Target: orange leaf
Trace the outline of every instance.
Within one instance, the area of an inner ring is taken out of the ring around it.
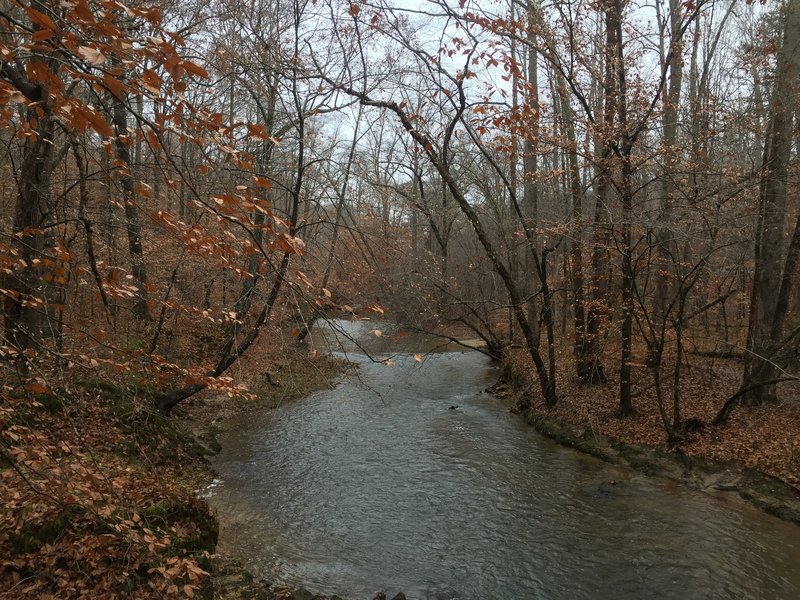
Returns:
[[[180,64],[185,70],[195,75],[205,79],[209,79],[209,74],[204,68],[196,64],[189,61],[184,61]]]
[[[57,29],[54,23],[46,14],[29,7],[24,10],[31,21],[34,24],[45,29],[53,30]]]
[[[42,379],[38,379],[31,382],[27,385],[27,390],[32,393],[37,394],[45,393],[48,389],[46,384]]]
[[[103,77],[103,84],[117,99],[122,100],[128,88],[124,83],[106,73]]]
[[[103,117],[95,112],[87,109],[81,111],[81,116],[86,119],[97,132],[99,134],[103,136],[110,136],[113,134],[113,130]]]
[[[150,69],[144,69],[139,83],[144,88],[157,96],[160,95],[163,82],[162,78],[154,71]]]
[[[78,49],[78,54],[88,62],[92,65],[96,66],[101,64],[105,62],[106,58],[99,49],[86,46],[80,46]]]
[[[31,37],[32,41],[39,42],[47,40],[52,38],[54,34],[54,31],[50,29],[40,29],[34,33]]]
[[[300,238],[291,236],[287,234],[281,234],[275,239],[279,247],[286,252],[292,253],[298,255],[303,255],[305,250],[305,242]]]
[[[253,182],[258,186],[267,190],[270,190],[272,186],[271,182],[267,179],[262,177],[253,176]]]
[[[91,9],[88,4],[87,0],[79,0],[76,4],[72,10],[73,10],[76,16],[82,20],[87,23],[93,24],[95,21]]]

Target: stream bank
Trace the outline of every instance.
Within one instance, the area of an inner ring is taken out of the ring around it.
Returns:
[[[584,396],[594,391],[597,397],[590,400],[584,399],[582,411],[569,415],[563,410],[548,410],[530,407],[530,398],[535,385],[532,375],[518,356],[513,356],[501,366],[499,382],[486,390],[497,396],[505,398],[511,405],[512,412],[519,413],[525,421],[543,435],[556,442],[612,464],[621,465],[648,476],[661,477],[684,484],[691,489],[711,494],[733,494],[769,514],[790,522],[800,525],[800,491],[795,485],[763,470],[734,459],[722,460],[703,452],[702,437],[715,435],[711,425],[705,425],[687,439],[688,446],[677,451],[668,451],[662,439],[652,435],[654,444],[635,443],[644,435],[645,422],[648,416],[644,411],[627,420],[627,427],[605,427],[605,424],[623,421],[613,415],[615,386],[611,384],[591,387],[581,386],[578,392]],[[608,428],[618,435],[607,434]],[[746,414],[737,418],[746,419]]]
[[[212,457],[222,450],[220,438],[232,419],[265,414],[285,404],[299,400],[317,391],[331,389],[348,367],[348,363],[324,354],[309,352],[309,348],[297,345],[280,351],[270,351],[257,362],[243,360],[244,370],[252,373],[247,379],[248,388],[253,394],[252,398],[232,398],[222,395],[189,399],[176,410],[174,416],[177,427],[189,432],[206,457]],[[339,597],[314,594],[303,588],[278,585],[261,577],[257,578],[236,558],[215,548],[208,565],[210,575],[203,589],[205,598],[217,600],[343,600]],[[201,482],[199,491],[212,484],[216,474],[210,461],[206,460],[193,468],[192,480]],[[213,528],[219,529],[220,515],[213,514]]]
[[[202,400],[196,413],[188,406],[192,428],[205,424],[203,443],[208,449],[223,447],[221,481],[215,482],[223,497],[213,501],[228,530],[237,532],[216,550],[208,596],[225,600],[340,600],[333,592],[347,598],[373,598],[375,589],[401,589],[418,599],[437,587],[415,589],[415,578],[382,578],[377,564],[364,568],[356,548],[380,548],[394,564],[415,558],[408,547],[392,548],[406,536],[418,539],[412,523],[439,523],[443,528],[432,543],[436,553],[445,533],[470,530],[458,519],[481,517],[492,523],[488,531],[500,531],[509,518],[548,531],[544,539],[608,539],[607,558],[625,566],[630,556],[615,557],[611,549],[621,547],[601,525],[619,518],[618,507],[634,522],[656,528],[657,536],[704,529],[708,520],[716,522],[705,543],[726,548],[739,512],[755,525],[765,518],[734,498],[734,492],[750,494],[750,501],[769,512],[797,522],[792,504],[781,498],[782,489],[775,481],[692,457],[691,473],[679,456],[661,450],[623,443],[594,429],[564,422],[550,415],[529,411],[525,418],[546,437],[622,468],[605,469],[571,452],[561,460],[558,445],[530,441],[531,433],[502,404],[524,394],[528,383],[517,375],[514,387],[500,382],[482,393],[499,375],[475,353],[414,354],[413,339],[397,336],[403,347],[380,361],[388,327],[365,323],[351,323],[352,332],[375,356],[349,357],[361,363],[358,375],[340,379],[344,365],[322,353],[309,362],[306,354],[276,358],[283,362],[261,370],[259,396],[256,401]],[[478,482],[495,481],[505,465],[513,468],[485,490],[489,507],[509,502],[494,524],[483,503],[465,506],[457,497],[444,500],[466,475],[473,503]],[[654,554],[670,550],[642,568],[637,550],[629,568],[671,572],[688,568],[672,551],[682,545],[669,543]],[[421,449],[427,453],[412,471],[436,482],[436,494],[410,494],[424,483],[423,479],[404,489],[405,474],[394,471]],[[559,534],[551,537],[549,518],[599,508],[598,517],[586,515],[587,530],[571,531],[572,523],[558,522]],[[478,544],[519,555],[520,549],[532,547],[529,539],[512,540],[504,533]],[[471,539],[449,539],[446,554],[431,556],[435,561],[475,555]],[[349,546],[339,544],[338,535],[357,526],[381,527],[379,515],[392,513],[390,529],[367,530]],[[678,481],[678,486],[721,496],[719,503],[694,499],[659,483],[658,479]],[[517,481],[519,468],[511,457],[527,456],[533,450],[528,482]],[[566,487],[553,495],[554,507],[542,497],[544,480]],[[546,573],[545,590],[555,590],[554,582],[574,580],[569,574]],[[390,479],[371,479],[365,497],[356,483],[384,470]],[[447,570],[416,582],[425,585],[446,584]],[[298,522],[325,534],[321,539],[306,538],[308,531],[294,530]],[[710,569],[724,566],[713,558],[705,565],[705,550],[691,558]],[[484,440],[495,440],[496,462],[489,463]],[[622,578],[615,585],[632,586],[627,597],[637,597],[642,588]],[[532,488],[524,498],[504,498],[522,485]],[[313,548],[296,564],[295,548]],[[367,451],[339,474],[344,460]],[[473,597],[453,592],[451,581],[444,598]],[[501,577],[490,586],[517,585]],[[348,522],[336,521],[355,512],[362,516]],[[325,478],[320,488],[304,477]],[[664,493],[659,509],[652,510],[651,503]],[[271,454],[277,462],[255,467]],[[464,584],[481,598],[487,592]],[[501,572],[508,559],[490,567]],[[358,568],[362,587],[352,580]],[[733,519],[724,518],[725,510],[733,510]],[[402,571],[423,575],[416,567]],[[269,519],[270,525],[258,525],[258,519]],[[459,506],[459,511],[441,510],[448,506]],[[264,502],[264,496],[274,496],[274,503]],[[563,507],[564,497],[576,506]],[[690,527],[679,525],[688,516]],[[458,566],[445,561],[446,570]],[[678,522],[664,531],[663,524]],[[302,565],[310,559],[311,571]]]
[[[348,598],[373,598],[377,589],[388,590],[387,598],[401,590],[411,599],[555,598],[642,598],[656,594],[668,598],[705,597],[725,598],[758,597],[795,598],[800,591],[800,573],[793,550],[800,542],[800,529],[763,513],[728,493],[715,499],[662,477],[647,477],[634,470],[564,448],[536,432],[509,411],[506,401],[484,391],[498,380],[497,366],[475,351],[427,352],[423,340],[397,334],[398,344],[379,345],[392,333],[385,324],[348,322],[337,324],[373,354],[349,354],[360,368],[335,387],[264,414],[242,418],[223,436],[223,451],[213,459],[219,476],[209,501],[222,516],[220,551],[235,553],[247,569],[261,578]]]

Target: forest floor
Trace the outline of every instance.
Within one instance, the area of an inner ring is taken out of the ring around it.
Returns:
[[[263,337],[233,370],[234,383],[246,383],[256,398],[231,396],[208,391],[182,403],[167,420],[155,411],[146,387],[124,375],[119,380],[86,377],[86,371],[66,370],[44,374],[48,390],[25,384],[10,371],[2,377],[0,409],[0,600],[63,600],[77,598],[203,598],[281,600],[324,600],[303,590],[292,590],[254,581],[233,559],[215,554],[220,521],[199,494],[214,476],[208,457],[220,448],[215,438],[225,418],[246,411],[264,410],[331,385],[342,371],[343,364],[283,339]]]
[[[685,433],[677,449],[669,449],[651,377],[646,367],[636,367],[634,375],[634,415],[623,418],[617,416],[619,382],[612,377],[604,384],[585,386],[577,380],[566,361],[560,362],[559,401],[555,408],[547,409],[533,398],[539,398],[536,375],[526,354],[518,349],[510,353],[503,370],[503,382],[492,391],[511,397],[517,408],[523,407],[527,420],[548,437],[608,461],[623,463],[645,473],[681,480],[698,489],[710,492],[736,492],[746,500],[777,516],[800,524],[800,385],[796,382],[785,383],[779,388],[780,402],[756,408],[738,406],[723,425],[713,425],[712,421],[725,401],[737,391],[741,368],[737,361],[691,355],[689,366],[684,366],[681,387],[681,415],[684,422],[691,421],[693,427]],[[672,387],[665,383],[666,411],[671,415]],[[672,368],[668,364],[663,372],[670,373]]]
[[[232,370],[235,383],[247,384],[254,396],[247,398],[207,392],[183,402],[168,420],[154,411],[145,387],[134,381],[96,379],[65,370],[60,378],[49,378],[47,391],[19,383],[10,373],[3,378],[0,422],[0,599],[142,598],[200,598],[228,600],[326,600],[303,589],[289,589],[254,580],[234,557],[215,554],[220,520],[198,496],[214,476],[208,457],[220,449],[218,438],[226,419],[246,411],[263,411],[333,385],[346,365],[301,346],[287,336],[264,336]],[[688,433],[681,446],[685,457],[666,450],[665,438],[645,368],[636,374],[635,417],[616,418],[616,382],[586,388],[568,376],[568,366],[562,363],[558,407],[550,412],[535,403],[527,417],[540,431],[562,443],[647,473],[680,479],[707,491],[735,491],[771,513],[800,523],[800,389],[786,385],[782,390],[783,403],[756,409],[738,408],[724,427],[708,425],[723,402],[737,388],[737,364],[727,361],[697,359],[686,371],[683,387],[683,417],[705,423],[699,430]],[[536,398],[533,375],[524,354],[513,350],[504,370],[506,382],[495,388],[517,398]]]

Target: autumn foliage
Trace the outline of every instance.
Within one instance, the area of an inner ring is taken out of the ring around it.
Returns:
[[[185,39],[165,27],[158,6],[77,0],[73,2],[11,2],[1,13],[0,135],[11,150],[3,174],[17,185],[2,194],[4,237],[0,242],[5,327],[0,412],[0,531],[0,587],[7,598],[192,597],[207,573],[201,564],[215,545],[215,523],[205,502],[194,497],[196,482],[184,480],[180,467],[199,460],[199,452],[163,422],[155,398],[174,389],[208,389],[247,395],[224,371],[245,350],[268,319],[282,284],[303,280],[303,273],[288,270],[289,258],[304,254],[304,242],[296,236],[296,212],[280,216],[272,210],[270,176],[254,168],[252,145],[273,146],[279,142],[262,123],[224,120],[210,97],[190,93],[190,82],[210,80],[209,71],[185,54]],[[249,304],[230,308],[229,301],[247,281]],[[153,177],[143,176],[144,155],[151,157]],[[193,161],[179,160],[175,150],[189,147]],[[271,294],[257,287],[258,282],[270,278]],[[259,317],[248,309],[257,302],[262,305]],[[178,211],[171,210],[170,201],[179,196]],[[220,177],[229,170],[242,174],[234,178]],[[193,278],[190,273],[210,273],[209,278]]]
[[[790,0],[773,12],[731,2],[720,18],[712,4],[662,0],[638,9],[618,0],[571,4],[452,2],[432,0],[419,10],[380,2],[151,2],[107,0],[14,0],[0,5],[0,262],[3,333],[0,350],[0,586],[13,598],[190,596],[200,591],[214,535],[207,508],[180,474],[180,466],[200,459],[167,423],[172,410],[201,392],[212,398],[253,397],[236,367],[265,337],[276,354],[313,336],[314,322],[326,316],[383,315],[385,309],[404,326],[482,340],[492,359],[516,361],[536,384],[524,398],[528,406],[622,438],[758,467],[797,486],[797,393],[800,221],[795,224],[797,182],[798,2]],[[685,430],[691,419],[701,422],[699,433]]]
[[[207,556],[216,542],[216,525],[205,502],[195,498],[191,481],[180,474],[200,458],[139,401],[113,397],[108,389],[85,380],[76,388],[59,388],[48,394],[5,388],[2,412],[2,445],[0,537],[0,587],[3,598],[191,597],[206,577]]]

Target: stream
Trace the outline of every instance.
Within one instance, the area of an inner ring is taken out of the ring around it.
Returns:
[[[315,329],[315,347],[344,354],[359,365],[357,373],[344,376],[335,389],[323,391],[259,416],[248,415],[228,423],[220,440],[224,449],[214,462],[219,476],[207,493],[221,520],[220,546],[242,559],[257,576],[355,600],[372,598],[376,591],[404,592],[409,599],[570,599],[709,598],[800,599],[800,528],[762,513],[728,493],[706,494],[608,464],[550,442],[509,412],[507,404],[485,392],[498,375],[484,354],[447,347],[415,357],[410,353],[434,350],[432,341],[412,336],[392,340],[374,335],[375,323],[336,321],[332,325],[390,364],[373,361],[329,325]]]

